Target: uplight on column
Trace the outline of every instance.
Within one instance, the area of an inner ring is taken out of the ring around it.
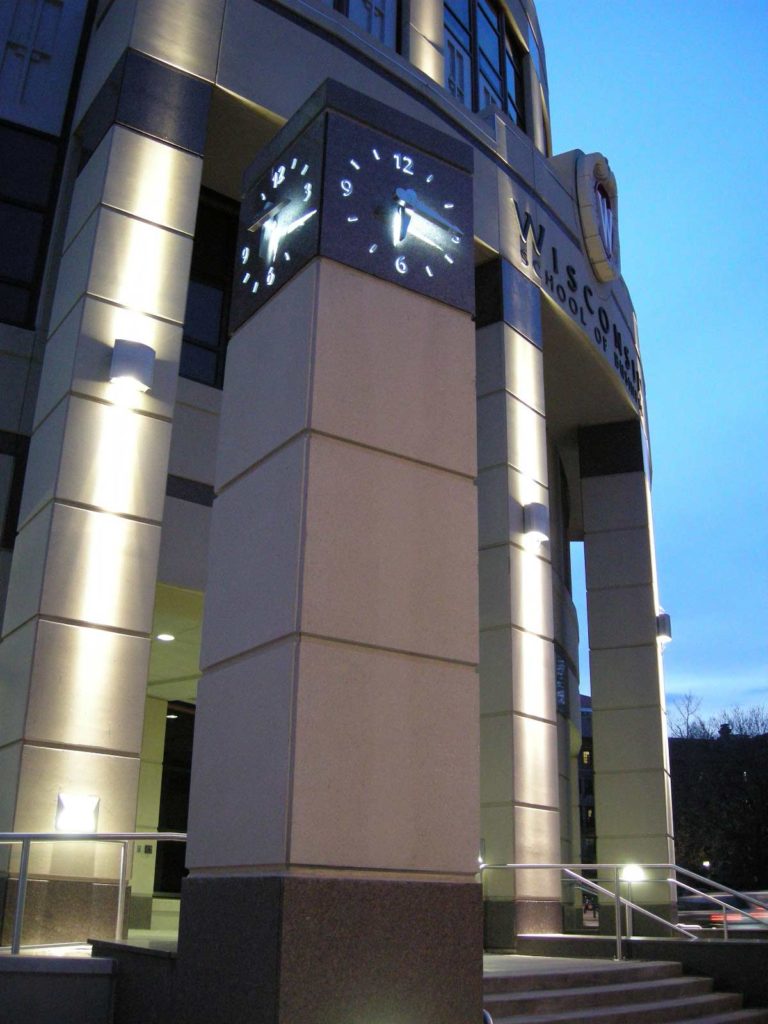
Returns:
[[[153,382],[155,351],[149,346],[140,342],[131,341],[126,339],[116,339],[113,350],[110,374],[110,382],[128,390],[146,392],[151,389]]]
[[[549,540],[549,512],[547,507],[540,503],[533,503],[523,506],[523,543],[527,549],[537,551],[543,544]]]
[[[56,831],[82,833],[96,831],[100,798],[94,795],[70,794],[59,792],[58,797],[55,825]]]

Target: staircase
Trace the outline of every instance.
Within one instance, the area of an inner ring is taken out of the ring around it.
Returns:
[[[514,957],[515,967],[507,973],[503,967],[484,975],[484,1007],[490,1014],[494,1024],[569,1024],[574,1021],[595,1024],[664,1024],[668,1022],[706,1024],[768,1024],[768,1009],[742,1009],[742,995],[713,991],[712,979],[683,976],[681,964],[662,962],[621,962],[597,961],[587,965],[581,960],[572,965],[564,960],[558,962],[550,958]]]

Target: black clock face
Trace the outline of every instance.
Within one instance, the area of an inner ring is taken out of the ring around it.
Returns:
[[[321,172],[321,126],[314,126],[281,154],[247,191],[241,207],[238,247],[235,263],[231,328],[235,329],[268,299],[317,252],[320,228]]]
[[[328,129],[322,247],[323,254],[372,274],[469,310],[473,308],[471,201],[469,176],[413,147],[341,117],[330,117]]]

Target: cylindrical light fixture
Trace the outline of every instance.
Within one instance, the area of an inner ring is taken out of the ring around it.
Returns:
[[[670,642],[672,638],[671,623],[671,619],[669,614],[662,611],[657,615],[656,622],[656,632],[658,642],[663,645]]]
[[[549,532],[550,526],[548,508],[542,503],[531,503],[523,507],[523,517],[524,543],[527,548],[534,550],[538,549],[541,545],[549,540]]]

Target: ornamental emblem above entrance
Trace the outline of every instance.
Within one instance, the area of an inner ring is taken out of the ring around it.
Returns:
[[[620,261],[618,223],[618,194],[615,176],[611,171],[608,161],[601,153],[579,155],[576,168],[577,197],[585,249],[595,275],[599,281],[608,282],[620,276]]]

